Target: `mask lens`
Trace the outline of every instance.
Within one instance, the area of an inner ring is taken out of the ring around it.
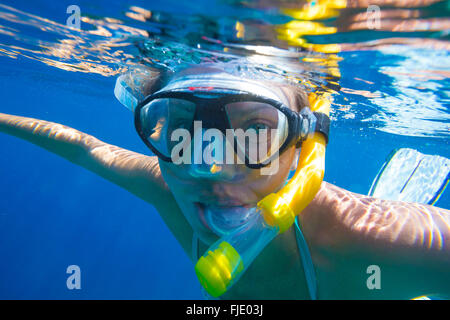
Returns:
[[[280,148],[286,140],[288,135],[288,121],[286,116],[280,110],[268,103],[252,101],[245,101],[226,104],[225,108],[229,121],[233,129],[235,134],[238,152],[238,156],[242,159],[242,154],[245,154],[251,164],[261,164],[268,160],[278,152]]]
[[[189,131],[192,124],[195,112],[195,103],[186,100],[173,98],[163,98],[152,100],[140,110],[140,118],[141,126],[144,136],[151,145],[166,157],[170,157],[172,149],[175,145],[179,143],[179,135],[175,134],[172,142],[172,134],[178,129],[183,129]]]

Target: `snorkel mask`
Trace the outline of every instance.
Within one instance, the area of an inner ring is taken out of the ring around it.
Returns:
[[[245,223],[236,228],[226,228],[212,215],[206,215],[206,220],[221,238],[211,246],[196,264],[195,271],[202,285],[211,296],[218,297],[225,293],[232,285],[236,283],[248,267],[271,240],[291,227],[296,216],[312,201],[319,189],[324,175],[324,160],[329,127],[329,100],[323,96],[309,95],[311,109],[304,107],[300,113],[292,111],[289,107],[280,102],[280,98],[269,89],[254,82],[219,73],[213,74],[189,76],[172,81],[162,89],[139,101],[133,93],[133,88],[120,76],[116,83],[115,94],[117,98],[134,112],[136,130],[146,145],[164,161],[173,162],[173,151],[176,146],[171,139],[176,129],[183,129],[195,137],[196,132],[195,121],[202,121],[204,128],[215,128],[226,136],[227,130],[245,130],[262,122],[267,126],[262,129],[275,129],[275,134],[255,141],[259,150],[259,143],[269,144],[262,153],[252,154],[250,149],[234,134],[231,139],[234,144],[234,151],[245,165],[254,169],[264,168],[277,156],[292,145],[301,146],[300,158],[296,172],[289,182],[279,192],[270,194],[257,203],[256,207],[245,210]],[[221,162],[216,159],[208,163],[208,170],[220,170]],[[191,150],[192,142],[185,150]],[[254,117],[255,109],[258,116]]]

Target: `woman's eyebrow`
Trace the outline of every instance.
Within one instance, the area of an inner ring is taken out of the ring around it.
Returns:
[[[246,101],[244,102],[238,102],[230,104],[235,106],[232,107],[233,111],[247,112],[246,113],[257,111],[263,109],[262,106],[262,105],[266,105],[266,104],[259,102]]]
[[[178,103],[179,104],[173,104],[169,105],[169,116],[171,112],[172,113],[176,113],[178,117],[179,116],[187,116],[187,117],[191,116],[192,112],[189,108]]]
[[[273,111],[266,108],[264,108],[256,104],[251,107],[240,108],[236,107],[233,111],[232,113],[233,113],[236,115],[246,114],[247,115],[260,115],[269,114],[267,115],[276,114]]]

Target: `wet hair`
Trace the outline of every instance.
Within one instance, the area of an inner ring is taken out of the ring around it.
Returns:
[[[265,81],[263,83],[270,87],[272,91],[274,91],[280,96],[284,97],[286,101],[288,106],[293,110],[298,111],[305,107],[309,107],[309,102],[307,96],[306,91],[299,86],[292,84],[283,84],[275,82]]]

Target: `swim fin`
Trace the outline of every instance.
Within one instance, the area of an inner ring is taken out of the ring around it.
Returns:
[[[385,199],[419,203],[434,205],[442,194],[449,183],[450,177],[450,160],[444,157],[433,155],[426,155],[421,153],[416,150],[407,148],[403,148],[393,150],[380,170],[373,182],[369,192],[369,196]]]

